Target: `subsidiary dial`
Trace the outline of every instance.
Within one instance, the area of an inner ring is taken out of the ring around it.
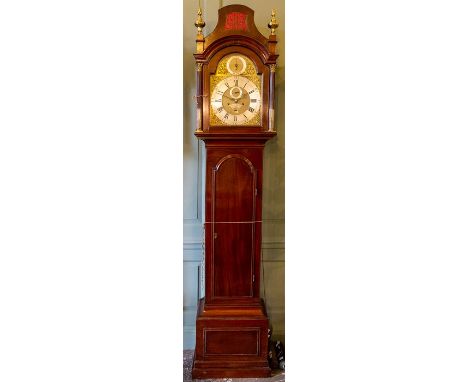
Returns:
[[[238,75],[242,74],[246,70],[247,66],[246,60],[242,57],[238,55],[234,55],[229,58],[226,64],[226,65],[228,72],[234,75]]]

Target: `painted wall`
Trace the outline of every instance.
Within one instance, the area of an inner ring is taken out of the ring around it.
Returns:
[[[285,49],[284,0],[271,0],[257,1],[251,0],[223,1],[203,0],[202,5],[206,25],[204,29],[205,36],[213,30],[217,21],[217,12],[219,7],[239,3],[252,8],[255,12],[255,22],[259,30],[267,37],[269,33],[268,25],[272,8],[277,9],[277,19],[280,25],[277,33],[278,39],[277,50],[279,54],[276,73],[276,121],[277,137],[267,143],[265,150],[263,201],[263,241],[262,245],[263,273],[261,291],[266,303],[269,317],[273,328],[273,338],[284,342],[285,338],[284,326],[285,318],[284,284],[285,254],[284,225],[284,177],[284,146],[285,140],[284,111],[284,75]],[[194,96],[196,92],[195,83],[195,65],[194,58],[196,30],[194,23],[197,16],[198,0],[184,0],[183,39],[184,79],[183,153],[184,157],[183,178],[184,176],[183,211],[184,215],[183,270],[184,289],[183,300],[184,349],[190,349],[195,347],[195,320],[198,296],[203,294],[203,282],[199,277],[199,269],[203,254],[203,224],[204,208],[203,204],[204,184],[204,149],[203,142],[199,142],[193,134],[196,126],[196,112]]]

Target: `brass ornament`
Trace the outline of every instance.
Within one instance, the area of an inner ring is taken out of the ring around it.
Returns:
[[[206,24],[205,23],[202,17],[202,11],[200,6],[197,13],[198,16],[196,21],[194,25],[197,27],[198,33],[199,35],[203,35],[203,29]]]
[[[275,35],[276,32],[274,31],[278,28],[279,24],[277,23],[276,16],[276,11],[277,10],[273,9],[271,15],[271,19],[269,23],[268,22],[268,26],[271,30],[271,35]]]
[[[276,64],[270,64],[270,72],[275,73],[276,71]]]
[[[196,70],[197,72],[201,72],[203,67],[203,63],[197,63],[196,66]]]

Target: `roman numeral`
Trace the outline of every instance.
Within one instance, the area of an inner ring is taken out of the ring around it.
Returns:
[[[253,113],[254,111],[255,110],[251,107],[250,106],[248,110]]]
[[[235,82],[235,86],[238,86],[238,79],[237,79],[233,82]]]
[[[217,110],[218,112],[222,112],[223,111],[223,107],[219,107]]]
[[[213,102],[222,102],[222,99],[217,99]]]
[[[253,94],[251,93],[255,92],[255,89],[252,90],[247,93],[249,94]]]
[[[225,81],[225,85],[228,89],[229,88],[229,84],[226,82]]]
[[[237,116],[234,116],[234,122],[237,122]]]
[[[215,92],[220,95],[223,95],[224,93],[220,91]]]
[[[224,117],[224,119],[226,119],[230,116],[229,115],[227,112]]]
[[[251,103],[256,103],[257,101],[257,99],[251,99],[251,101],[250,99]]]

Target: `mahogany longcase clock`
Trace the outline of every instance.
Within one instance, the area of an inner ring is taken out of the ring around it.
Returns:
[[[269,322],[263,301],[260,297],[261,240],[262,218],[262,183],[263,153],[266,142],[275,136],[274,121],[275,68],[277,59],[275,30],[277,25],[274,11],[269,25],[271,30],[269,38],[264,37],[254,25],[254,10],[242,5],[229,5],[218,10],[218,22],[213,32],[204,38],[202,30],[205,24],[199,9],[196,25],[198,29],[196,61],[197,67],[197,122],[196,137],[204,141],[206,149],[205,236],[205,297],[199,301],[196,324],[196,345],[192,373],[194,379],[226,377],[267,377],[271,375],[267,357]]]

